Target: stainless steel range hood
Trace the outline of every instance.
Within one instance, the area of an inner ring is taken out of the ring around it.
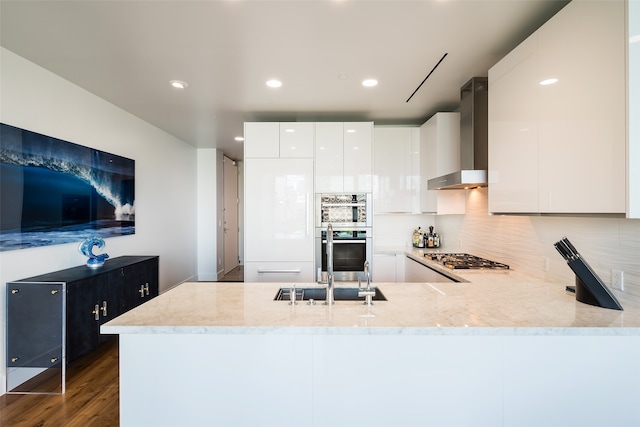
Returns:
[[[488,78],[474,77],[461,88],[460,119],[460,170],[449,174],[428,180],[428,190],[461,189],[487,186],[488,150]]]

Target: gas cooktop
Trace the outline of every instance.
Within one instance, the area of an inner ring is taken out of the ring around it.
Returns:
[[[429,253],[424,255],[426,257],[434,261],[441,263],[446,267],[452,269],[509,269],[508,265],[464,253]]]

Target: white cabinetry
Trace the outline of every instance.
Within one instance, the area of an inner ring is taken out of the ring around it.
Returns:
[[[460,169],[460,112],[438,112],[420,127],[419,135],[420,141],[420,166],[421,170],[420,195],[420,210],[425,213],[454,214],[465,214],[466,190],[428,190],[427,183],[429,179],[455,172]]]
[[[493,212],[538,212],[538,102],[537,39],[535,35],[528,38],[489,71],[489,210]]]
[[[313,123],[245,123],[245,280],[252,282],[271,282],[314,281],[313,176]]]
[[[244,152],[244,158],[313,158],[314,154],[314,122],[246,122],[244,132],[245,137]]]
[[[279,124],[279,149],[281,158],[314,158],[314,129],[315,127],[313,122],[283,122]]]
[[[619,214],[625,212],[626,112],[624,2],[590,1],[570,3],[489,71],[489,208],[490,212]],[[558,79],[555,84],[539,85],[544,79]]]
[[[370,193],[372,189],[372,148],[373,126],[371,122],[351,122],[345,123],[326,122],[315,124],[315,142],[316,176],[315,192],[320,193]]]
[[[374,178],[373,189],[374,213],[416,213],[415,207],[418,196],[418,181],[420,176],[419,163],[413,160],[418,156],[416,152],[419,144],[419,127],[381,127],[375,126],[374,131]]]
[[[438,282],[453,282],[453,280],[443,275],[408,257],[405,258],[405,276],[404,281],[409,283],[412,282],[416,282],[420,283],[425,282],[433,283]]]
[[[387,282],[391,283],[400,282],[404,282],[404,263],[405,255],[402,253],[392,253],[375,253],[373,256],[372,281],[376,283],[383,283]]]
[[[250,123],[245,123],[244,130],[244,136],[245,140],[244,147],[244,158],[279,158],[279,123],[265,122],[252,122]]]

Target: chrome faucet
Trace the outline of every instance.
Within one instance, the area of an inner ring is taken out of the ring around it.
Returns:
[[[370,289],[371,281],[370,264],[368,260],[367,259],[364,263],[364,272],[365,276],[367,279],[367,289]]]
[[[365,261],[364,266],[364,274],[367,280],[366,288],[359,285],[358,290],[358,297],[365,297],[365,302],[364,304],[369,306],[373,304],[372,300],[376,293],[375,287],[371,289],[371,279],[370,266],[369,261]]]
[[[334,299],[334,289],[333,266],[333,229],[331,224],[328,224],[326,234],[326,245],[327,267],[327,281],[326,296],[325,305],[333,305]]]

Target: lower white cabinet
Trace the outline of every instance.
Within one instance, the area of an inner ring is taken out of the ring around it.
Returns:
[[[453,280],[408,257],[405,258],[405,275],[404,282],[416,282],[420,283],[425,282],[453,282]]]
[[[313,281],[314,273],[314,262],[300,262],[245,262],[244,269],[244,281],[249,282],[283,282],[287,283],[298,282],[309,282]]]
[[[406,256],[402,253],[377,253],[373,255],[372,280],[377,283],[400,283],[405,281],[405,260]]]
[[[377,283],[390,282],[394,283],[398,281],[398,273],[397,275],[398,268],[397,255],[394,253],[378,253],[373,255],[372,280]]]

